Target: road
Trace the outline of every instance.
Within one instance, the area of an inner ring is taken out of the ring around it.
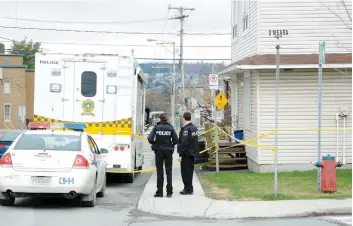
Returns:
[[[256,220],[212,220],[190,219],[183,219],[165,216],[161,216],[140,212],[136,210],[136,205],[146,183],[151,175],[151,173],[138,174],[133,184],[129,184],[123,183],[116,178],[111,178],[107,185],[107,196],[98,200],[98,205],[94,208],[79,208],[75,202],[62,199],[39,199],[29,198],[16,200],[16,205],[12,207],[0,207],[0,218],[1,226],[75,226],[79,225],[92,226],[102,225],[117,226],[164,226],[167,224],[171,226],[181,226],[185,225],[204,226],[214,226],[218,225],[223,226],[268,226],[278,226],[282,225],[291,226],[309,226],[313,225],[326,226],[349,225],[341,223],[346,220],[351,222],[352,218],[342,217],[334,218],[326,217],[294,219],[278,219]],[[153,152],[146,152],[144,169],[153,166]],[[146,145],[145,150],[149,147]]]

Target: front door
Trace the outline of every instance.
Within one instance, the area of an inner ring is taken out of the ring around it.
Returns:
[[[87,122],[91,123],[92,128],[88,129],[94,134],[100,134],[102,129],[101,125],[100,125],[103,119],[104,95],[104,73],[105,63],[83,62],[75,62],[74,100],[75,101],[74,112],[74,122]]]

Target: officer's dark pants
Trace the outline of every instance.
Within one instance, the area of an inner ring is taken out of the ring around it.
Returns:
[[[173,192],[172,181],[172,172],[173,152],[170,150],[154,150],[155,154],[155,161],[157,172],[157,193],[163,193],[164,174],[163,167],[163,162],[165,163],[165,167],[167,179],[167,183],[166,190],[167,188],[167,193],[171,193]]]
[[[194,156],[184,156],[182,157],[181,166],[181,172],[182,178],[184,185],[184,191],[189,192],[193,192],[193,186],[192,181],[193,183],[194,164]]]

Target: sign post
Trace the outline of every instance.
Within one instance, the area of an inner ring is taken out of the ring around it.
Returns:
[[[318,145],[317,162],[321,162],[321,123],[322,103],[322,64],[325,64],[325,41],[319,43],[319,60],[318,79]],[[317,169],[317,191],[319,192],[321,191],[320,186],[321,188],[321,169],[319,166]]]
[[[216,125],[217,123],[217,110],[215,101],[216,91],[217,90],[219,89],[219,85],[218,74],[210,74],[209,77],[209,87],[212,91],[212,98],[211,96],[212,104],[212,111],[213,121]],[[218,147],[218,130],[214,130],[214,134],[213,141],[215,145],[216,155],[216,172],[219,172],[219,166]]]
[[[225,94],[222,91],[218,93],[214,100],[215,106],[215,123],[217,123],[217,114],[218,114],[217,110],[219,111],[223,110],[223,109],[228,102],[228,100]],[[218,130],[216,130],[216,171],[219,172],[219,160],[218,145],[219,141],[218,138],[219,138],[218,134]]]
[[[289,33],[287,29],[272,29],[274,30],[269,30],[269,36],[271,37],[275,37],[276,39],[276,82],[275,103],[275,127],[276,131],[275,136],[275,147],[276,147],[274,163],[274,196],[277,197],[278,193],[278,112],[279,92],[280,71],[279,67],[280,61],[280,54],[279,50],[280,50],[279,40],[282,36],[286,36],[290,34]]]

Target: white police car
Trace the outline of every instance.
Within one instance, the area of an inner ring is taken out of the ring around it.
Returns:
[[[16,197],[42,196],[62,196],[68,199],[81,198],[83,206],[94,207],[96,203],[96,196],[101,197],[105,196],[106,180],[105,161],[103,160],[98,147],[92,137],[85,132],[52,130],[49,123],[39,122],[32,124],[32,128],[43,128],[40,130],[33,130],[27,131],[22,134],[15,140],[2,157],[0,161],[0,204],[3,206],[13,205]],[[64,125],[65,129],[71,127]]]

